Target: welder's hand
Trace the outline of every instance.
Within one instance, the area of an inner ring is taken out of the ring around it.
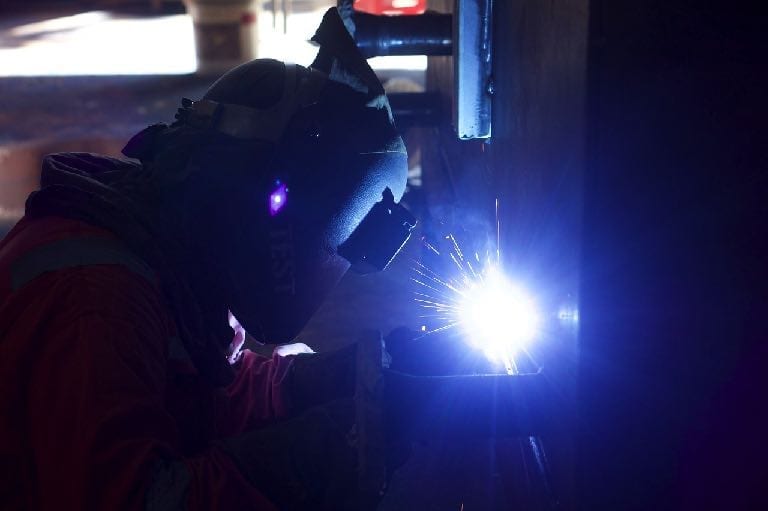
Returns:
[[[440,376],[457,374],[469,370],[476,370],[480,372],[487,372],[485,357],[478,358],[468,351],[465,344],[459,339],[451,336],[414,330],[407,327],[399,327],[391,331],[385,338],[386,348],[392,358],[389,368],[395,371],[412,375],[427,376]]]
[[[354,446],[354,403],[350,400],[340,400],[321,407],[316,407],[293,419],[266,428],[253,431],[239,437],[220,441],[219,446],[233,458],[240,469],[250,482],[267,496],[282,510],[361,510],[357,493],[357,452]]]

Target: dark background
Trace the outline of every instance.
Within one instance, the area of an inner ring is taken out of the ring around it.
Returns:
[[[765,125],[766,115],[766,12],[745,2],[625,1],[591,1],[590,16],[587,155],[585,168],[581,280],[581,317],[577,483],[579,509],[766,509],[767,446],[766,383],[768,300],[766,289],[768,198]]]

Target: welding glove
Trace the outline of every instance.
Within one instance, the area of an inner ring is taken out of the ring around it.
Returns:
[[[298,412],[342,398],[350,399],[354,396],[356,379],[357,345],[352,344],[340,349],[329,352],[313,353],[300,353],[295,355],[285,384],[292,408]]]
[[[418,336],[417,332],[401,328],[395,330],[383,339],[378,331],[365,331],[358,342],[334,351],[295,357],[286,385],[294,410],[301,411],[337,399],[354,397],[357,405],[357,432],[362,437],[358,446],[361,457],[365,459],[365,466],[361,471],[361,478],[365,480],[366,494],[381,496],[395,470],[406,462],[412,451],[409,441],[404,441],[389,434],[385,422],[388,418],[388,409],[399,409],[398,403],[386,403],[385,398],[397,400],[397,396],[383,388],[382,376],[394,361],[389,352],[390,342],[403,364],[420,362],[410,355],[414,345],[412,339]]]
[[[249,480],[277,504],[279,508],[288,510],[319,509],[360,511],[373,510],[382,496],[387,480],[387,450],[381,399],[382,363],[386,362],[380,333],[371,331],[364,334],[359,342],[333,352],[295,355],[290,373],[285,382],[295,418],[230,439],[222,440],[219,444],[235,461]]]
[[[357,493],[357,451],[354,445],[354,427],[355,406],[352,400],[342,400],[311,409],[297,417],[262,429],[255,430],[235,438],[225,439],[218,442],[218,446],[228,453],[248,480],[274,502],[279,509],[288,511],[319,510],[362,510]]]

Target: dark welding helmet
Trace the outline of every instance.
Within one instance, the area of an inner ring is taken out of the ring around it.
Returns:
[[[237,203],[244,204],[239,230],[246,245],[233,254],[221,254],[233,274],[228,306],[246,329],[257,339],[275,343],[291,341],[349,267],[363,273],[384,269],[405,243],[416,221],[398,201],[404,192],[407,176],[407,157],[402,139],[397,133],[382,85],[361,55],[334,8],[327,12],[313,40],[320,46],[318,57],[310,68],[261,59],[239,66],[219,79],[200,101],[188,105],[190,117],[206,124],[235,144],[218,144],[218,153],[209,155],[208,167],[217,165],[225,154],[229,166],[254,167],[260,178],[254,190],[244,190]],[[244,157],[237,164],[239,147],[250,144],[270,144],[269,156],[254,162]]]

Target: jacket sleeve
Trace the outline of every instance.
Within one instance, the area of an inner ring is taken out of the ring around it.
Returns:
[[[39,279],[37,325],[33,327],[35,318],[26,318],[36,349],[27,383],[27,406],[25,410],[30,451],[36,467],[36,509],[233,509],[270,510],[275,509],[266,497],[246,480],[228,455],[214,446],[194,457],[181,457],[177,442],[179,426],[165,408],[167,326],[158,310],[161,305],[149,284],[120,268],[103,266],[62,271]]]
[[[254,428],[263,426],[277,419],[284,419],[293,413],[293,406],[291,398],[290,385],[294,356],[281,356],[274,354],[268,358],[245,348],[238,363],[235,379],[226,389],[223,403],[218,404],[217,429],[221,436],[231,436],[240,434]]]
[[[274,354],[269,358],[245,349],[233,384],[227,388],[225,405],[220,407],[218,431],[224,436],[237,435],[258,427],[262,427],[277,419],[284,419],[295,416],[312,408],[335,400],[352,398],[355,390],[357,347],[353,344],[336,350],[322,353],[303,352],[287,355]]]

